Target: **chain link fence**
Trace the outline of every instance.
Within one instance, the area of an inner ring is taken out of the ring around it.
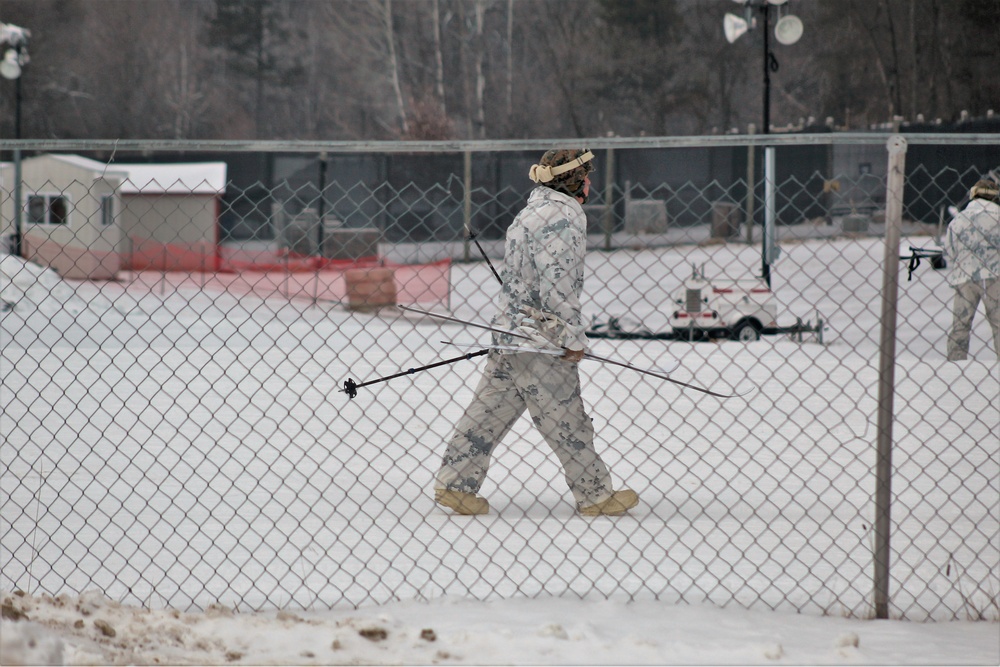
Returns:
[[[584,307],[594,352],[649,369],[678,359],[672,379],[716,390],[757,389],[745,397],[719,399],[615,366],[582,361],[583,396],[616,484],[637,490],[641,505],[622,518],[577,516],[557,462],[525,416],[498,448],[484,492],[494,509],[484,517],[453,516],[433,503],[432,484],[444,447],[478,380],[483,360],[461,360],[362,388],[352,401],[341,390],[348,377],[362,383],[459,356],[488,342],[487,333],[399,309],[406,304],[480,323],[490,319],[499,288],[490,268],[503,258],[502,232],[525,200],[528,167],[547,146],[471,144],[453,152],[458,168],[395,185],[378,169],[321,169],[243,186],[226,177],[224,163],[192,173],[161,147],[162,165],[65,156],[104,145],[64,142],[0,166],[4,254],[0,254],[0,462],[0,589],[53,594],[97,589],[118,601],[152,607],[321,608],[453,595],[484,599],[542,595],[641,598],[918,620],[1000,619],[1000,371],[984,314],[974,321],[969,361],[945,360],[952,296],[946,263],[935,254],[952,213],[996,154],[997,136],[910,137],[910,147],[947,142],[955,163],[932,172],[904,151],[903,189],[894,189],[886,136],[777,137],[770,157],[752,137],[594,143],[599,160],[591,199]],[[721,145],[734,157],[729,177],[684,178]],[[289,160],[313,161],[318,149],[263,146]],[[488,159],[500,175],[483,185],[472,177]],[[379,147],[379,151],[405,153],[420,168],[412,143]],[[359,147],[343,158],[359,166],[374,148]],[[819,153],[816,164],[790,157],[804,148]]]

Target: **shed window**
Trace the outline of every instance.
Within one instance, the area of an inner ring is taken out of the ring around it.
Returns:
[[[115,219],[115,215],[114,196],[107,195],[101,198],[101,226],[109,226],[113,224]]]
[[[62,195],[37,194],[27,196],[26,211],[27,222],[39,224],[66,224],[68,220],[69,209],[66,197]]]

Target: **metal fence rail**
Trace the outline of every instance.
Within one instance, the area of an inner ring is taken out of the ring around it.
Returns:
[[[719,400],[613,366],[581,364],[585,400],[616,483],[635,489],[643,502],[626,517],[585,519],[574,513],[557,463],[525,417],[499,448],[485,488],[494,512],[481,518],[452,516],[434,505],[430,488],[444,445],[478,381],[482,359],[461,361],[360,389],[354,401],[338,391],[349,376],[360,383],[464,353],[441,340],[475,344],[486,339],[469,328],[416,316],[393,306],[411,304],[467,320],[489,320],[499,288],[475,241],[494,262],[504,254],[500,232],[521,206],[530,183],[508,185],[501,175],[526,170],[541,142],[355,144],[3,141],[17,162],[0,164],[0,365],[0,588],[55,594],[98,589],[125,603],[172,607],[319,608],[441,596],[618,596],[911,619],[1000,618],[1000,368],[983,313],[975,319],[969,361],[945,360],[953,292],[933,252],[968,187],[996,164],[982,164],[982,148],[1000,145],[996,135],[820,135],[593,140],[600,163],[587,210],[589,233],[584,313],[592,322],[592,350],[644,368],[679,359],[674,379],[711,388],[758,388],[746,398]],[[160,182],[127,187],[130,151],[157,150],[169,164],[179,151],[282,153],[286,160],[336,154],[454,154],[459,169],[417,182],[367,181],[327,168],[275,182],[226,183],[223,192]],[[708,331],[681,328],[673,313],[732,309],[740,301],[759,304],[740,321]],[[727,175],[685,179],[683,161],[724,147],[746,156]],[[942,170],[914,161],[913,146],[946,144],[964,158]],[[821,170],[780,149],[823,146]],[[97,165],[53,159],[42,151],[89,153]],[[671,177],[650,180],[657,164]]]

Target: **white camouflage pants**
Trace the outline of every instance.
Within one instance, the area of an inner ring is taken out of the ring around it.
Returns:
[[[983,301],[987,318],[992,328],[994,351],[1000,361],[1000,279],[992,279],[979,282],[967,282],[956,287],[953,305],[953,324],[948,337],[947,354],[948,360],[966,360],[968,353],[972,324],[979,302]]]
[[[447,447],[436,481],[436,487],[477,494],[485,479],[492,453],[526,408],[534,423],[562,464],[566,481],[579,507],[601,502],[610,496],[613,491],[608,468],[595,451],[593,425],[582,402],[577,364],[560,360],[555,356],[533,353],[502,353],[491,351],[475,397],[464,413]]]

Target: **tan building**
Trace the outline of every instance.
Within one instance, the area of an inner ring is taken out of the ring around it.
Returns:
[[[121,270],[215,271],[218,266],[218,219],[226,184],[227,164],[219,162],[175,164],[107,164],[75,155],[48,154],[22,160],[22,253],[26,259],[54,269],[66,279],[111,279]],[[0,189],[3,193],[0,209],[0,235],[7,237],[15,232],[13,212],[14,167],[8,162],[0,170]]]
[[[128,176],[119,189],[121,201],[120,225],[122,230],[122,268],[136,270],[199,271],[216,271],[219,267],[219,219],[221,211],[221,199],[225,191],[227,179],[227,165],[222,162],[176,164],[124,164]]]
[[[122,233],[115,219],[120,206],[116,190],[128,176],[124,171],[95,162],[88,166],[65,158],[74,156],[41,155],[22,161],[21,215],[22,255],[35,263],[53,268],[64,278],[81,279],[112,279],[120,269],[119,247]],[[14,204],[14,164],[7,163],[3,166],[0,183],[3,192],[0,205],[1,233],[5,238],[15,233]]]

